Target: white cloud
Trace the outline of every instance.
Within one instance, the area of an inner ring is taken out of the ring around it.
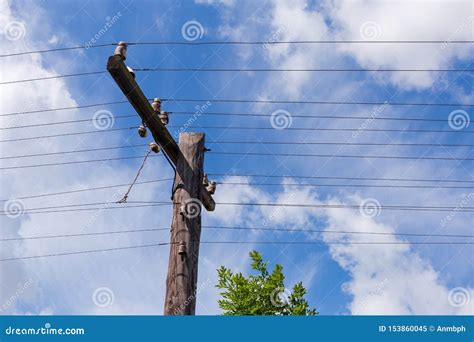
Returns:
[[[195,0],[196,5],[197,4],[208,5],[219,5],[232,6],[235,4],[235,0]]]
[[[43,314],[138,313],[161,313],[164,282],[157,285],[155,279],[165,279],[167,247],[157,247],[119,252],[4,262],[0,268],[0,306],[3,314]],[[2,170],[2,199],[21,196],[124,183],[128,183],[134,176],[141,161],[134,160],[118,167],[106,164],[79,164],[75,166]],[[169,207],[136,210],[137,216],[128,215],[130,209],[51,214],[25,214],[17,218],[0,217],[2,237],[22,237],[146,228],[154,227],[149,218],[162,217]],[[4,258],[50,254],[145,244],[168,241],[168,236],[162,232],[140,234],[116,234],[104,239],[100,237],[36,240],[1,242],[0,255]],[[49,81],[2,85],[0,112],[5,113],[60,107],[77,106],[81,93],[73,94],[64,80],[54,79]],[[1,155],[8,156],[122,145],[126,137],[119,135],[96,134],[90,139],[84,136],[2,143]],[[1,81],[57,75],[56,70],[43,67],[43,55],[27,55],[1,59]],[[114,201],[127,189],[122,188],[26,200],[22,201],[26,209],[69,204]],[[12,40],[2,34],[2,53],[35,49],[39,34],[46,33],[36,27],[40,16],[41,27],[48,31],[49,18],[42,9],[30,3],[28,13],[38,13],[29,16],[24,37],[19,40]],[[0,117],[0,127],[92,118],[91,110],[64,111]],[[15,130],[0,130],[1,139],[90,130],[94,129],[92,124],[79,123],[67,125]],[[130,200],[165,200],[160,193],[169,191],[169,183],[157,183],[133,188]],[[115,290],[116,305],[99,311],[91,299],[94,289],[105,284]],[[68,155],[2,161],[2,166],[10,166],[87,159],[86,155]],[[152,158],[148,162],[140,179],[159,179],[151,170],[168,168],[163,158]],[[7,1],[0,1],[0,26],[2,30],[8,23],[22,20],[10,9]],[[67,58],[45,55],[51,65],[69,67]],[[119,151],[109,150],[107,154],[91,153],[89,159],[119,156]],[[30,278],[33,282],[10,304],[10,300]],[[131,305],[147,297],[155,305]],[[150,271],[148,257],[156,260],[155,269]],[[144,154],[144,149],[130,150],[129,154]],[[167,223],[159,220],[162,228]]]
[[[423,258],[415,249],[417,245],[412,246],[405,244],[381,245],[344,245],[330,244],[336,242],[380,242],[403,243],[409,240],[390,235],[328,234],[312,234],[315,239],[323,238],[329,244],[331,256],[350,276],[350,280],[343,285],[343,290],[353,297],[347,308],[354,315],[373,315],[472,314],[474,310],[472,299],[474,295],[474,289],[467,287],[457,294],[462,305],[456,306],[455,294],[450,294],[451,289],[443,281],[428,259]],[[288,230],[293,226],[301,228],[307,225],[314,228],[316,220],[320,222],[327,231],[364,232],[374,232],[386,234],[397,232],[390,224],[379,222],[379,218],[364,217],[358,210],[338,209],[319,209],[308,207],[287,208],[277,207],[260,207],[251,213],[239,211],[226,212],[225,217],[231,223],[252,222],[253,227],[261,225],[270,227],[283,226]],[[259,198],[278,203],[296,203],[312,205],[325,204],[363,203],[363,198],[354,195],[346,196],[344,201],[335,197],[324,201],[320,200],[318,194],[303,187],[284,187],[282,191],[271,195],[259,192]],[[250,186],[244,186],[243,190],[238,187],[224,189],[226,199],[236,202],[245,202],[249,200],[246,194],[255,192]],[[317,265],[306,265],[306,267],[313,267],[312,272],[317,274]],[[289,178],[283,182],[294,183],[298,180]],[[453,267],[449,261],[444,267]],[[319,283],[316,278],[314,284]]]
[[[165,279],[168,248],[152,249],[47,259],[3,264],[0,273],[0,305],[15,294],[19,284],[33,278],[34,286],[26,290],[20,306],[9,306],[8,313],[143,313],[162,313],[164,281],[157,286],[156,279]],[[331,255],[353,278],[343,287],[354,297],[348,308],[352,313],[472,313],[472,306],[452,307],[448,300],[449,288],[426,256],[414,251],[410,246],[372,247],[331,245]],[[395,217],[387,215],[375,221],[362,218],[355,212],[335,210],[322,211],[311,208],[284,208],[233,206],[222,205],[212,214],[205,214],[211,224],[240,225],[309,225],[322,218],[327,219],[329,229],[392,232],[398,228]],[[2,193],[5,197],[108,184],[126,182],[134,176],[138,162],[117,168],[97,166],[82,170],[78,168],[60,168],[42,169],[41,174],[49,177],[39,182],[34,169],[9,174],[8,179],[2,176]],[[303,0],[291,6],[284,2],[277,3],[272,11],[270,24],[278,39],[323,39],[334,36],[333,28],[327,28],[325,14],[311,10]],[[64,81],[53,79],[47,86],[33,83],[2,87],[1,113],[52,107],[73,106],[78,102]],[[63,241],[13,243],[0,251],[1,258],[14,256],[139,244],[150,241],[168,241],[167,231],[154,235],[115,236],[107,239],[83,239]],[[220,202],[328,203],[326,199],[308,188],[287,188],[274,194],[249,185],[239,187],[219,185],[215,198]],[[94,212],[72,216],[65,214],[56,216],[34,215],[14,220],[2,218],[2,227],[7,227],[12,236],[43,235],[81,231]],[[212,285],[205,288],[198,302],[206,313],[216,313],[215,269],[220,263],[243,270],[248,264],[247,254],[243,258],[237,249],[230,251],[227,246],[212,246],[203,251],[203,266],[200,270],[200,280],[212,279]],[[263,53],[274,66],[303,67],[323,65],[329,61],[336,61],[334,53],[325,53],[321,47],[302,47],[274,46]],[[113,216],[105,212],[96,219],[90,230],[106,230],[149,226],[147,215],[156,215],[156,221],[165,226],[170,223],[162,217],[169,217],[168,208],[140,212],[136,217],[117,210]],[[43,68],[41,56],[34,55],[2,61],[2,81],[13,79],[55,75],[56,71]],[[70,138],[66,139],[6,145],[5,155],[22,154],[28,151],[59,151],[85,145],[87,141]],[[304,75],[285,75],[287,82],[271,83],[265,94],[299,95],[310,80]],[[28,22],[25,39],[15,42],[2,40],[2,47],[12,51],[26,50],[35,40],[35,26],[39,19],[32,17]],[[339,16],[349,10],[343,6],[331,14],[341,35],[356,35],[361,15],[354,16],[354,21],[342,22]],[[1,117],[1,127],[17,124],[65,120],[61,113],[49,113],[12,122],[10,117]],[[91,297],[96,288],[107,286],[114,292],[114,304],[106,308],[96,308]],[[361,65],[371,62],[394,66],[403,60],[366,55],[356,48],[348,51]],[[384,81],[400,84],[407,82],[417,88],[426,87],[436,79],[430,75],[411,80],[392,75]],[[168,193],[168,185],[135,189],[132,193],[141,199],[156,199],[160,193]],[[437,222],[437,218],[428,218],[423,224],[418,216],[407,214],[398,221],[419,230]],[[92,202],[111,198],[115,190],[92,196],[87,195],[64,197],[62,201]],[[404,165],[391,164],[377,170],[383,175],[403,174],[407,171]],[[1,3],[0,25],[19,19],[8,10],[7,2]],[[240,237],[217,230],[203,232],[203,238]],[[104,142],[107,146],[120,145],[121,136],[94,139],[94,143]],[[28,201],[27,206],[56,205],[59,199]],[[440,203],[460,197],[451,192],[431,200]],[[68,119],[90,117],[90,112],[69,111]],[[340,194],[333,202],[356,201],[347,191]],[[404,203],[408,196],[398,193],[390,197],[395,202]],[[465,51],[453,53],[443,52],[448,58],[463,58]],[[456,217],[461,227],[468,227],[469,217]],[[433,175],[433,167],[418,168],[423,175]],[[385,16],[378,12],[367,18],[378,22]],[[0,131],[2,139],[13,137],[18,133]],[[229,177],[226,181],[248,182],[249,178]],[[150,167],[145,169],[143,179],[154,178]],[[353,87],[341,83],[341,92],[350,93]],[[151,162],[163,169],[168,167],[161,159]],[[409,197],[412,201],[425,199],[420,193]],[[254,27],[234,31],[244,36]],[[436,57],[429,61],[433,65],[446,62]],[[215,255],[220,255],[219,264],[210,262]],[[361,165],[352,165],[353,170],[365,170]],[[435,169],[449,174],[449,167]],[[341,236],[349,242],[360,238]],[[9,100],[22,95],[23,102]],[[334,93],[334,88],[326,87],[325,92]],[[33,129],[24,134],[38,134],[37,130]],[[472,299],[472,288],[466,287],[467,292]],[[156,260],[150,271],[149,259]],[[266,21],[259,19],[254,24],[261,25]],[[329,243],[335,236],[325,235]],[[42,14],[42,26],[48,18]],[[446,26],[438,32],[450,31]],[[431,298],[440,298],[435,304]],[[450,284],[458,281],[454,276]],[[312,165],[306,159],[305,166]]]
[[[428,260],[423,260],[411,245],[330,245],[330,250],[333,257],[351,276],[351,281],[345,284],[344,289],[354,297],[348,308],[352,314],[386,315],[459,314],[472,314],[474,310],[473,303],[468,301],[460,307],[453,306],[449,288],[444,284],[439,275],[430,264]],[[357,212],[346,210],[327,209],[326,213],[328,220],[327,230],[341,230],[357,232],[365,232],[392,233],[396,232],[393,228],[385,224],[377,222],[371,218],[365,218]],[[392,236],[362,235],[346,234],[342,235],[324,234],[325,241],[329,243],[338,241],[357,242],[383,241],[384,242],[399,243],[407,240]],[[474,294],[474,288],[465,288],[466,293],[470,299]],[[340,200],[331,200],[332,204],[341,204]]]
[[[246,15],[245,25],[227,18],[221,27],[221,34],[234,39],[248,40],[262,33],[271,41],[338,40],[439,40],[445,41],[462,40],[472,40],[472,27],[474,18],[471,1],[447,2],[421,2],[403,1],[389,2],[328,0],[317,6],[311,6],[308,0],[289,1],[278,1],[267,4],[268,11],[256,20]],[[315,44],[265,45],[264,54],[271,66],[283,68],[336,68],[345,66],[352,59],[363,68],[375,69],[379,68],[406,69],[435,69],[452,68],[454,63],[459,60],[468,62],[473,48],[468,44],[351,44],[339,45]],[[426,90],[445,78],[445,74],[433,72],[393,72],[387,73],[366,74],[378,80],[381,85],[392,84],[403,90]],[[314,83],[317,79],[328,76],[318,73],[280,73],[286,82],[270,82],[266,86],[268,94],[300,96],[305,94],[305,87]],[[248,50],[241,49],[241,55],[251,59]],[[332,88],[338,88],[337,82]]]
[[[328,3],[325,7],[335,28],[335,37],[340,39],[355,40],[440,40],[444,41],[461,40],[472,40],[472,27],[473,23],[472,6],[471,1],[449,2],[419,2],[407,1],[385,2],[360,2],[340,1],[336,0]],[[360,65],[365,68],[426,69],[440,69],[452,67],[454,61],[458,59],[468,59],[472,53],[472,49],[469,44],[386,44],[381,49],[379,44],[354,44],[343,46],[341,50],[353,56]],[[383,79],[405,89],[423,89],[431,87],[435,81],[440,78],[442,74],[429,72],[421,73],[392,73]]]

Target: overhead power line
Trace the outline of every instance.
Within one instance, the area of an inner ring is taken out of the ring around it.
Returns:
[[[307,179],[340,180],[372,181],[407,182],[434,182],[443,184],[446,183],[462,183],[473,184],[474,180],[457,180],[441,179],[421,179],[399,178],[378,178],[356,177],[315,176],[267,175],[238,175],[211,173],[210,176],[231,176],[248,177],[281,178]],[[69,194],[92,191],[103,190],[112,188],[130,186],[132,183],[122,183],[96,187],[66,190],[64,191],[23,196],[9,199],[0,199],[0,202],[29,199]],[[173,178],[163,178],[136,182],[135,185],[153,183],[173,180]],[[366,184],[367,187],[418,187],[418,185],[409,186],[396,184],[381,185],[373,184],[375,185]],[[468,189],[473,188],[470,186],[461,186],[457,187],[445,186],[429,185],[428,188],[463,188]],[[314,186],[339,186],[344,187],[357,185],[345,184],[341,183],[339,184],[314,184]],[[229,182],[218,182],[222,184],[229,184]],[[280,185],[284,185],[284,183],[277,183]],[[365,184],[360,184],[361,186]]]
[[[428,122],[440,122],[444,123],[454,122],[454,119],[432,119],[408,117],[398,117],[352,116],[347,115],[343,116],[337,115],[303,115],[292,114],[291,118],[314,119],[328,119],[335,120],[333,119],[352,120],[368,120],[391,121],[405,121]],[[0,130],[17,129],[65,124],[87,122],[94,122],[99,120],[92,118],[86,119],[70,120],[64,121],[48,122],[26,125],[4,127],[0,127]],[[259,117],[272,118],[271,114],[257,113],[238,113],[216,112],[209,112],[205,113],[199,113],[199,116],[203,115],[206,116],[238,116]],[[167,113],[175,115],[194,115],[197,113],[191,112],[181,112],[171,111]],[[130,115],[114,115],[114,119],[118,119],[136,117],[135,113]]]
[[[100,119],[88,118],[90,119],[69,120],[65,121],[51,122],[40,123],[36,124],[24,125],[17,126],[1,127],[0,130],[17,129],[28,128],[46,126],[58,125],[74,123],[89,122],[100,122]],[[138,116],[135,114],[131,115],[119,115],[113,116],[113,119],[131,118],[132,117],[136,118]]]
[[[92,253],[105,252],[123,250],[128,250],[132,249],[152,247],[161,246],[165,246],[170,244],[170,241],[165,243],[159,243],[142,245],[132,246],[117,247],[113,248],[100,249],[88,250],[69,252],[57,253],[51,254],[47,254],[32,256],[16,257],[0,259],[0,263],[1,262],[20,260],[36,259],[40,258],[51,257],[71,255],[88,254]]]
[[[403,69],[390,69],[384,68],[376,69],[354,68],[308,68],[304,69],[286,68],[203,68],[167,68],[160,67],[156,68],[134,68],[133,71],[146,72],[472,72],[474,69],[419,69],[414,68],[410,69],[409,68]]]
[[[89,134],[110,133],[110,132],[125,131],[136,128],[138,127],[126,127],[124,128],[117,128],[99,129],[88,131],[76,132],[66,133],[47,135],[28,137],[10,139],[0,140],[0,143],[5,142],[11,142],[22,141],[42,139],[61,137],[80,135]]]
[[[474,133],[474,130],[456,130],[452,129],[448,130],[422,129],[376,129],[355,127],[353,128],[328,128],[296,127],[289,127],[279,130],[282,131],[343,131],[354,132],[358,131],[363,132],[400,132],[423,133],[462,133],[469,134]],[[212,129],[235,130],[277,130],[271,126],[267,127],[247,126],[197,126],[192,128]],[[171,127],[176,127],[180,128],[181,126],[168,126]]]
[[[367,44],[371,45],[376,44],[443,44],[447,45],[468,44],[474,43],[472,40],[301,40],[299,41],[203,41],[198,42],[196,41],[172,41],[150,42],[127,42],[127,45],[131,46],[148,45],[181,45],[185,46],[224,45],[270,45],[293,44]],[[116,46],[118,43],[105,43],[107,44],[85,45],[48,49],[38,50],[34,50],[19,52],[5,54],[1,54],[0,57],[7,57],[43,53],[74,50]]]
[[[45,210],[49,209],[68,208],[81,207],[100,206],[97,208],[92,208],[92,210],[96,209],[111,208],[125,208],[124,203],[119,203],[115,201],[113,202],[104,202],[82,203],[70,204],[64,205],[52,206],[40,207],[25,209],[29,212]],[[130,201],[125,204],[168,204],[168,202],[159,202],[137,201]],[[8,214],[11,212],[7,209],[8,210],[0,211],[0,214]]]
[[[302,101],[280,100],[261,100],[239,99],[190,99],[168,98],[163,98],[162,101],[175,102],[204,102],[227,103],[257,103],[280,104],[305,104],[328,105],[380,105],[403,106],[434,106],[467,107],[473,107],[474,105],[469,103],[465,104],[459,103],[433,103],[411,102],[360,102],[338,101]],[[74,106],[51,108],[42,109],[30,111],[24,111],[5,113],[0,114],[0,116],[22,115],[27,114],[76,109],[119,104],[128,103],[128,101],[124,100],[122,101],[115,101],[100,103]]]
[[[88,108],[102,106],[121,104],[128,103],[127,99],[120,101],[115,101],[99,103],[74,106],[73,106],[50,108],[36,110],[26,111],[13,112],[0,114],[0,117],[17,115],[32,114],[48,112],[56,111],[71,110],[79,109],[84,108]]]
[[[4,85],[22,83],[47,80],[65,78],[73,77],[82,76],[94,75],[107,73],[107,71],[93,71],[91,72],[86,72],[70,74],[60,75],[51,76],[34,78],[18,80],[15,80],[0,82],[0,85]]]
[[[284,175],[262,174],[238,174],[216,173],[208,173],[209,176],[234,177],[234,176],[241,177],[249,177],[272,178],[284,178],[307,179],[322,179],[345,180],[351,180],[374,181],[378,181],[417,182],[435,182],[446,183],[444,182],[453,183],[474,183],[474,180],[449,179],[445,179],[409,178],[388,178],[366,177],[354,177],[332,176],[313,176],[291,175],[290,174]]]
[[[321,131],[336,132],[340,131],[345,132],[389,132],[412,133],[444,133],[469,134],[474,133],[474,130],[439,130],[417,129],[371,129],[349,128],[318,128],[290,127],[285,129],[285,131]],[[32,140],[52,138],[78,135],[93,134],[108,133],[118,131],[125,131],[138,128],[136,126],[132,126],[132,127],[101,129],[79,132],[63,133],[59,134],[36,136],[0,140],[0,143],[5,142],[11,142]],[[226,126],[197,126],[193,129],[213,129],[236,130],[267,130],[274,131],[274,127],[260,127],[256,126],[254,127],[248,126],[244,127]],[[182,125],[169,125],[170,128],[177,128],[179,129],[183,127]]]
[[[454,44],[470,44],[474,43],[474,40],[297,40],[292,40],[270,41],[264,40],[266,41],[185,41],[173,41],[151,42],[136,42],[126,43],[129,45],[261,45],[265,44],[270,45],[295,44],[447,44],[445,45]]]
[[[355,209],[359,210],[361,207],[361,205],[356,205],[342,204],[338,205],[328,204],[305,204],[283,203],[259,203],[255,202],[251,203],[227,202],[221,202],[215,203],[220,205],[241,206],[256,206],[279,207],[296,207],[315,208],[338,209]],[[474,212],[474,207],[457,207],[435,206],[423,206],[401,205],[380,205],[379,210],[390,210],[413,211],[451,211],[455,210],[458,212]]]
[[[265,231],[276,232],[293,233],[297,232],[310,233],[335,234],[364,235],[400,236],[421,237],[434,237],[457,238],[474,238],[474,235],[448,234],[426,234],[420,233],[386,232],[353,231],[330,230],[293,228],[285,229],[280,228],[260,227],[225,226],[202,226],[202,229],[238,230],[249,231]],[[99,232],[78,233],[60,234],[54,235],[32,236],[20,237],[0,238],[0,242],[44,239],[65,238],[77,237],[94,236],[106,235],[125,234],[162,231],[169,231],[170,227],[164,228],[153,228],[141,229],[123,230]]]
[[[256,68],[166,68],[161,67],[157,68],[133,68],[134,72],[456,72],[461,73],[474,71],[474,69],[418,69],[414,68],[410,69],[374,69],[352,68],[328,68],[308,69]],[[107,71],[94,71],[68,74],[33,78],[0,82],[0,85],[4,85],[40,81],[55,79],[102,74],[107,73]]]
[[[305,104],[328,105],[378,105],[401,106],[428,106],[469,107],[473,107],[474,104],[448,103],[435,103],[413,102],[387,102],[389,101],[381,102],[363,102],[355,101],[357,102],[343,101],[306,101],[284,100],[260,100],[238,99],[180,99],[182,98],[170,99],[165,98],[161,101],[178,102],[199,102],[232,103],[256,103],[279,104]]]
[[[249,152],[212,152],[212,151],[208,154],[221,155],[234,155],[255,156],[296,157],[307,157],[330,158],[346,158],[387,159],[397,159],[420,160],[433,160],[456,161],[474,161],[474,158],[466,158],[458,157],[460,158],[448,157],[437,157],[415,156],[401,156],[379,155],[351,155],[329,154],[305,154],[283,153],[271,153]]]
[[[67,205],[48,207],[31,208],[23,213],[46,213],[71,211],[92,210],[130,208],[144,207],[151,206],[172,205],[173,203],[165,201],[130,201],[129,204],[133,204],[135,206],[125,206],[115,203],[106,204],[106,206],[95,208],[89,208],[69,209],[72,207],[99,205],[98,203]],[[219,202],[218,205],[241,206],[252,206],[256,207],[260,206],[271,207],[297,207],[310,208],[333,209],[355,209],[360,210],[361,205],[351,204],[313,204],[291,203],[262,203],[254,202],[250,203],[238,202]],[[454,210],[458,212],[474,212],[474,207],[436,206],[395,205],[381,205],[377,208],[383,210],[406,211],[452,211]],[[9,211],[2,211],[0,214],[6,215]],[[46,211],[51,208],[54,209],[58,208],[58,210]],[[110,206],[115,204],[117,206]]]
[[[392,117],[370,115],[366,116],[335,115],[319,115],[307,114],[305,115],[291,114],[291,118],[318,119],[338,119],[361,120],[370,120],[407,121],[434,122],[454,122],[454,119],[433,119],[414,117]],[[261,117],[271,118],[272,117],[271,113],[251,113],[247,112],[245,113],[239,112],[240,113],[232,112],[204,112],[197,115],[202,116],[200,115],[209,116],[238,116]],[[185,111],[172,111],[171,113],[175,115],[195,115],[195,112]]]
[[[211,152],[211,154],[232,155],[245,155],[280,156],[305,157],[336,157],[359,158],[374,158],[397,159],[413,159],[446,160],[455,160],[470,161],[470,158],[439,157],[413,156],[392,156],[388,155],[378,156],[366,156],[330,154],[291,154],[274,152],[276,153],[250,152]],[[135,145],[127,145],[108,147],[95,148],[75,150],[52,152],[41,153],[0,157],[0,160],[18,159],[22,158],[37,157],[58,155],[93,152],[131,148],[148,146],[145,144],[137,144]],[[348,146],[352,144],[339,143],[338,145],[343,145]]]
[[[57,238],[64,238],[79,237],[92,236],[109,235],[122,234],[141,233],[146,232],[165,231],[169,231],[171,228],[150,228],[148,229],[121,230],[115,231],[96,232],[82,233],[61,234],[57,235],[35,236],[22,237],[0,238],[0,242],[16,241],[29,240],[52,239]]]
[[[83,49],[95,48],[111,46],[115,46],[118,44],[114,43],[107,43],[105,44],[100,44],[88,46],[82,45],[80,46],[64,47],[49,49],[37,50],[20,52],[5,54],[1,54],[0,57],[21,56],[19,55],[35,54],[52,52],[65,51]]]
[[[136,204],[124,206],[123,204],[115,206],[111,206],[114,204],[110,204],[107,206],[101,206],[85,208],[71,208],[75,205],[57,206],[54,208],[64,208],[62,209],[52,209],[52,210],[41,208],[34,208],[22,211],[20,215],[30,215],[35,214],[54,213],[74,212],[87,211],[96,211],[107,210],[124,209],[139,208],[156,207],[170,205],[173,203],[166,202],[162,202],[157,202],[146,204]],[[0,212],[0,216],[9,215],[8,211],[3,211],[5,212]],[[80,206],[89,206],[86,204],[81,204]]]
[[[203,225],[202,228],[205,229],[221,229],[236,230],[253,231],[251,230],[260,231],[285,232],[287,233],[298,232],[316,233],[333,234],[343,234],[366,235],[373,235],[396,236],[402,236],[425,237],[443,237],[470,238],[474,238],[474,235],[444,234],[427,234],[419,233],[397,232],[384,232],[362,231],[333,230],[327,230],[307,228],[289,228],[281,229],[283,228],[260,227],[227,226],[211,226]]]
[[[427,185],[384,185],[362,184],[320,184],[298,183],[257,183],[235,182],[217,182],[217,184],[227,185],[250,186],[283,186],[306,187],[336,187],[345,188],[349,187],[368,188],[397,188],[430,189],[474,189],[474,186],[449,186]]]
[[[23,196],[10,199],[1,199],[0,202],[29,199],[61,195],[91,191],[101,190],[119,187],[131,186],[131,183],[123,183],[121,184],[117,184],[97,187],[77,189],[70,190],[58,192],[40,194]],[[161,179],[157,179],[144,181],[139,181],[134,184],[136,185],[153,183],[167,181],[175,179],[173,178],[165,178]]]
[[[146,144],[137,144],[135,145],[130,145],[116,146],[110,147],[94,148],[90,149],[74,150],[70,151],[52,152],[34,154],[26,155],[10,156],[4,157],[0,157],[0,160],[5,159],[14,159],[32,157],[44,156],[59,155],[77,153],[93,152],[98,151],[112,150],[119,149],[129,148],[142,147],[149,146]]]
[[[246,152],[212,152],[211,150],[210,154],[217,155],[233,155],[256,156],[292,157],[304,157],[327,158],[345,158],[368,159],[393,159],[416,160],[431,160],[454,161],[474,161],[474,158],[437,157],[415,156],[401,156],[379,155],[352,155],[330,154],[304,154],[270,153]],[[0,170],[5,170],[22,169],[38,167],[45,167],[77,164],[114,161],[142,158],[144,156],[131,156],[127,157],[119,157],[74,161],[60,162],[37,164],[18,165],[14,166],[0,167]],[[35,155],[24,155],[16,157],[12,156],[6,158],[8,159],[40,156],[42,154],[37,154]],[[84,150],[80,151],[65,151],[65,153],[71,153],[86,152],[89,150]],[[153,155],[150,157],[157,157],[162,155]],[[52,155],[60,153],[52,153]]]
[[[474,147],[474,144],[455,144],[433,143],[401,143],[385,142],[378,143],[374,142],[370,143],[358,142],[351,143],[347,142],[315,142],[311,141],[303,142],[279,141],[211,141],[206,144],[241,144],[264,145],[325,145],[348,146],[410,146],[439,147]]]
[[[391,242],[376,242],[372,241],[368,242],[327,242],[321,240],[317,241],[201,241],[200,244],[258,244],[281,245],[374,245],[378,246],[387,245],[472,245],[474,242],[449,242],[441,241],[433,242],[429,241],[425,242],[409,242],[403,241]],[[0,262],[5,262],[19,260],[24,260],[62,256],[86,254],[104,252],[154,247],[160,246],[164,246],[172,244],[171,242],[162,242],[164,243],[159,243],[131,246],[127,246],[111,248],[67,252],[29,256],[15,257],[0,259]]]
[[[20,166],[0,167],[0,170],[4,170],[21,169],[39,167],[45,167],[63,165],[69,165],[86,163],[105,162],[125,160],[136,159],[140,159],[144,157],[142,156],[127,156],[129,157],[124,157],[106,158],[100,159],[84,160],[78,161],[58,162],[54,163],[36,164],[24,165]],[[153,155],[149,157],[156,157],[161,155]]]
[[[20,155],[12,156],[0,157],[0,160],[11,159],[15,159],[32,157],[47,156],[58,155],[78,153],[92,152],[101,151],[121,149],[129,148],[142,147],[149,146],[146,144],[136,144],[134,145],[127,145],[108,147],[95,148],[87,149],[75,150],[55,152],[50,152],[33,154],[25,155]]]

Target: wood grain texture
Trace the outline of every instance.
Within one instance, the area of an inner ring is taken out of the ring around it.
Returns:
[[[173,218],[171,230],[171,241],[168,274],[166,283],[167,287],[164,312],[165,315],[195,315],[198,268],[199,246],[201,231],[201,195],[204,159],[204,133],[180,133],[179,152],[177,163],[177,169],[173,199]]]

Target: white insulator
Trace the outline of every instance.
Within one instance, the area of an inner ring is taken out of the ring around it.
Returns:
[[[124,41],[120,41],[115,49],[114,55],[118,55],[122,57],[123,60],[126,60],[127,50],[127,45]]]
[[[153,142],[149,144],[149,146],[150,150],[154,152],[155,153],[159,153],[160,151],[160,146],[155,142]]]
[[[213,195],[215,193],[216,189],[216,187],[217,183],[215,181],[211,181],[207,187],[206,186],[206,190],[210,193],[209,194]]]
[[[138,131],[138,133],[141,138],[145,138],[147,135],[147,130],[145,126],[144,125],[140,125],[137,131]]]
[[[152,107],[155,113],[160,113],[161,111],[161,100],[159,98],[155,98],[151,105],[152,105]]]

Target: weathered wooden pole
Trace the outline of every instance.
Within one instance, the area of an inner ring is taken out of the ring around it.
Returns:
[[[201,231],[201,212],[202,204],[200,200],[203,177],[204,155],[205,150],[203,133],[181,133],[179,140],[180,153],[177,164],[177,169],[173,194],[173,217],[171,231],[171,242],[168,273],[166,284],[165,315],[195,315],[199,246]]]

